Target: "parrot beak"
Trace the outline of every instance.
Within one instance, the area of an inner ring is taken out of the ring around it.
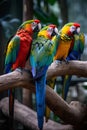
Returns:
[[[80,32],[80,27],[79,27],[72,33],[75,34],[79,34]]]
[[[39,22],[38,26],[38,30],[41,30],[41,24]]]
[[[56,27],[53,29],[52,36],[58,35],[58,29]]]
[[[35,27],[33,31],[36,32],[40,31],[41,27],[41,24],[39,22]]]
[[[56,28],[54,29],[56,34],[58,34],[58,28]]]

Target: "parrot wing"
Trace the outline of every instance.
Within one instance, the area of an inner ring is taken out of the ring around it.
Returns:
[[[20,45],[20,38],[18,36],[14,36],[16,37],[13,37],[11,41],[9,43],[7,47],[6,55],[5,62],[5,73],[7,73],[11,71],[11,67],[14,62],[15,62],[19,51]]]
[[[83,53],[84,47],[85,43],[84,45],[85,41],[85,37],[83,33],[80,33],[79,36],[80,43],[79,44],[80,52]]]
[[[33,77],[37,78],[38,77],[39,77],[44,74],[45,74],[48,68],[48,67],[51,63],[53,61],[54,53],[56,53],[56,51],[57,47],[54,47],[56,42],[55,41],[56,37],[51,40],[49,40],[43,37],[39,37],[34,41],[33,41],[31,49],[30,62],[31,62],[32,70]]]

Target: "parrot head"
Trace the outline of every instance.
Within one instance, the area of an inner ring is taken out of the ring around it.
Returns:
[[[80,32],[80,24],[78,23],[73,23],[73,24],[70,28],[70,32],[74,34],[79,34]]]
[[[58,34],[58,30],[56,26],[57,25],[51,24],[49,25],[47,30],[50,35],[53,36],[57,35]]]
[[[41,28],[40,20],[36,19],[34,20],[33,20],[31,24],[33,32],[34,31],[39,31]]]
[[[41,29],[41,25],[40,20],[36,19],[32,20],[28,20],[23,23],[19,28],[20,29],[18,30],[23,29],[29,32],[35,32],[40,30]]]
[[[56,25],[52,24],[49,25],[44,27],[43,27],[38,34],[38,36],[44,36],[46,38],[52,39],[52,37],[58,34],[58,29]]]
[[[75,22],[71,23],[72,22],[65,24],[61,30],[59,31],[62,32],[64,34],[69,35],[67,36],[71,36],[75,34],[79,34],[80,32],[80,24],[78,23],[73,23]]]

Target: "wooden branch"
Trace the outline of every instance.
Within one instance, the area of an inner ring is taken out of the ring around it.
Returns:
[[[56,64],[55,61],[54,61],[49,68],[47,72],[47,78],[49,79],[56,76],[66,75],[67,74],[72,75],[76,75],[82,77],[87,77],[87,61],[71,61],[67,64],[64,62],[63,61],[61,65],[61,63]]]
[[[37,123],[37,117],[36,112],[35,112],[27,107],[20,103],[16,100],[15,101],[14,115],[14,119],[18,121],[24,125],[25,126],[32,129],[33,130],[38,130]],[[72,125],[63,125],[55,122],[51,120],[49,120],[48,123],[45,123],[44,121],[44,129],[42,130],[74,130]],[[0,103],[0,108],[5,115],[8,116],[9,111],[8,110],[8,103],[9,105],[8,100],[8,98],[5,98],[1,100]]]
[[[76,75],[82,77],[87,77],[87,61],[70,61],[67,65],[64,61],[61,65],[60,63],[56,64],[55,62],[52,63],[47,72],[47,79],[51,79],[53,77],[59,76],[67,74],[72,75]],[[33,87],[29,88],[29,85],[32,86],[32,80],[33,82],[32,76],[29,72],[29,74],[25,72],[22,71],[20,74],[19,71],[15,71],[8,74],[2,75],[0,77],[0,91],[2,91],[6,90],[10,88],[18,87],[22,87],[30,89],[33,89],[31,88]]]
[[[87,116],[86,107],[82,107],[81,104],[77,103],[73,106],[68,105],[63,99],[50,88],[47,85],[47,89],[46,100],[47,104],[53,112],[57,115],[65,122],[69,123],[73,125],[75,125],[82,122],[85,122]],[[10,88],[18,87],[22,87],[32,90],[30,91],[35,91],[35,89],[34,82],[33,82],[31,74],[27,73],[23,71],[21,73],[18,71],[14,71],[14,72],[4,75],[0,76],[0,91],[6,90]],[[54,63],[50,66],[47,73],[47,77],[48,79],[52,77],[53,76],[55,76],[67,74],[74,74],[86,77],[87,75],[87,62],[76,61],[72,61],[68,64],[62,63],[57,65]],[[75,107],[78,105],[80,107]]]

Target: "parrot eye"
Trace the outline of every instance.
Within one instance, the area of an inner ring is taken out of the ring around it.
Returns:
[[[49,29],[48,27],[48,32],[52,32],[53,30],[53,28],[51,26]]]
[[[34,31],[34,27],[35,28],[37,24],[34,22],[32,24],[32,28]]]
[[[73,33],[76,29],[76,27],[75,26],[71,26],[70,28],[70,32]]]

